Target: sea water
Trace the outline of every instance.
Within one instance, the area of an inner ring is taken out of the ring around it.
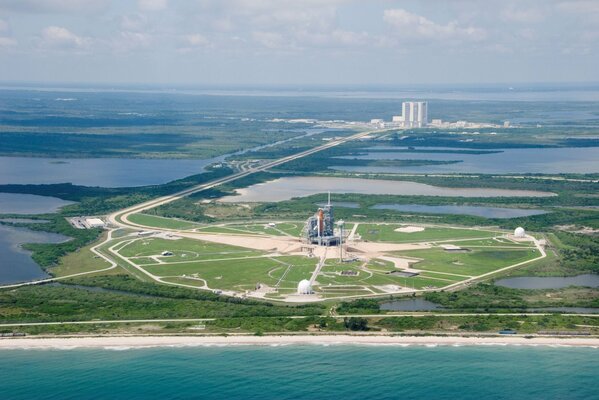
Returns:
[[[271,347],[248,346],[129,349],[19,350],[4,350],[0,352],[0,392],[3,399],[261,399],[584,399],[598,399],[597,383],[599,379],[599,348],[505,346],[470,346],[460,347],[315,345]]]

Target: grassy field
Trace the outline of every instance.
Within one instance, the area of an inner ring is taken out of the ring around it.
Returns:
[[[320,285],[318,289],[330,291],[326,285],[342,285],[349,286],[356,285],[356,288],[361,285],[377,292],[377,288],[372,286],[396,285],[404,287],[420,289],[424,287],[442,287],[468,278],[430,272],[426,272],[414,277],[406,277],[387,273],[396,270],[394,266],[387,266],[388,270],[381,270],[379,264],[369,264],[364,268],[360,268],[362,263],[345,263],[341,264],[335,263],[331,264],[327,262],[317,280]],[[341,275],[341,271],[352,271],[357,275]]]
[[[464,253],[448,252],[440,248],[432,248],[434,249],[405,251],[396,254],[416,258],[420,258],[423,260],[413,265],[413,268],[428,271],[471,276],[475,276],[483,274],[521,262],[529,260],[539,256],[537,249],[477,249]]]
[[[119,254],[125,257],[141,257],[154,256],[164,262],[189,261],[197,259],[227,258],[236,257],[256,256],[263,255],[263,252],[252,250],[246,248],[227,245],[184,238],[176,240],[172,240],[157,238],[141,238],[126,245],[119,249]],[[160,256],[163,251],[173,252],[173,256]]]
[[[151,227],[172,229],[185,230],[200,226],[199,224],[194,224],[194,223],[182,220],[144,214],[133,214],[128,217],[129,221],[138,224]]]
[[[244,224],[238,223],[234,223],[223,225],[216,225],[200,227],[196,230],[202,232],[219,233],[253,235],[289,236],[298,237],[301,233],[303,226],[303,222],[282,222],[274,224],[276,226],[269,226],[268,223],[250,223]]]
[[[233,260],[227,260],[204,262],[195,262],[175,264],[166,264],[147,266],[143,267],[153,274],[160,276],[178,276],[183,275],[201,278],[207,281],[208,285],[212,288],[239,290],[253,290],[258,282],[271,286],[275,286],[287,268],[285,263],[294,265],[291,269],[292,273],[285,279],[285,286],[296,286],[298,281],[307,277],[314,266],[307,263],[308,258],[298,257],[259,257],[257,258],[241,258]]]
[[[371,241],[404,243],[425,241],[430,243],[443,242],[460,245],[465,251],[449,252],[436,245],[429,249],[383,253],[379,256],[407,257],[417,261],[411,267],[421,271],[419,275],[410,277],[394,273],[399,270],[392,261],[379,258],[355,260],[351,262],[342,262],[335,258],[327,259],[314,283],[314,290],[323,298],[341,297],[361,294],[368,295],[382,294],[402,288],[413,289],[441,288],[474,277],[535,258],[540,254],[530,243],[515,242],[501,236],[500,232],[484,229],[470,229],[439,226],[425,226],[423,231],[411,233],[395,232],[400,224],[370,224],[359,225],[357,232],[364,239]],[[168,283],[241,292],[256,290],[258,284],[266,285],[277,291],[266,294],[269,299],[284,299],[287,295],[295,293],[299,281],[310,278],[319,260],[305,256],[271,254],[247,248],[186,238],[129,237],[116,247],[117,252],[131,262]],[[204,225],[197,231],[255,236],[295,236],[301,231],[302,223],[289,221],[270,226],[263,222],[234,223],[214,225]],[[130,264],[124,268],[131,272],[141,273]],[[183,221],[173,220],[173,227]],[[162,256],[163,251],[169,251],[170,255]],[[151,217],[162,222],[166,219]]]
[[[110,265],[107,261],[97,256],[89,249],[96,244],[91,244],[84,247],[61,258],[57,266],[52,267],[47,269],[54,277],[60,277],[80,273],[103,269],[109,267]],[[106,274],[107,272],[102,273]]]
[[[424,241],[438,241],[477,238],[490,238],[497,236],[497,232],[477,229],[466,229],[443,227],[424,227],[424,231],[408,233],[394,231],[402,226],[398,224],[360,224],[357,229],[357,233],[361,236],[363,240],[378,242],[387,242],[404,243]]]
[[[517,247],[524,248],[532,246],[530,242],[518,242],[510,240],[506,238],[489,238],[491,239],[473,240],[464,240],[459,242],[459,246],[468,247],[506,247],[504,248],[513,247]]]
[[[220,233],[231,234],[256,235],[260,235],[265,233],[263,232],[249,231],[245,229],[238,228],[226,226],[208,226],[206,227],[198,228],[197,231],[203,233]]]

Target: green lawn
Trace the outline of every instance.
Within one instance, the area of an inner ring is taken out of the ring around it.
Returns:
[[[175,229],[184,230],[193,228],[199,226],[199,225],[192,222],[185,221],[177,219],[168,218],[157,216],[142,214],[133,214],[127,218],[128,220],[134,223],[146,226],[160,228]]]
[[[111,264],[107,261],[91,252],[90,248],[95,245],[95,243],[84,247],[61,258],[57,266],[49,268],[48,271],[54,276],[58,277],[108,268]],[[105,274],[110,272],[104,272]]]
[[[303,223],[287,222],[276,223],[274,227],[270,226],[266,223],[231,224],[220,226],[210,226],[200,228],[201,232],[243,234],[282,236],[289,235],[295,237],[299,236],[303,227]]]
[[[521,248],[530,247],[535,247],[531,242],[516,242],[503,238],[489,238],[491,239],[471,240],[467,240],[461,241],[455,244],[464,247],[473,246],[496,247],[523,247]]]
[[[453,273],[463,275],[476,276],[538,257],[540,253],[535,249],[500,249],[496,248],[484,249],[472,249],[472,251],[465,253],[448,252],[440,248],[434,248],[432,249],[407,251],[399,252],[396,254],[411,257],[420,258],[424,260],[413,265],[413,268],[427,271],[438,272]]]
[[[235,227],[231,228],[223,226],[208,226],[197,229],[197,232],[202,233],[204,232],[209,233],[216,233],[235,234],[240,235],[238,234],[249,235],[260,235],[260,232],[254,232],[246,230],[242,230]]]
[[[164,264],[148,266],[143,267],[153,274],[160,276],[188,275],[197,274],[198,277],[206,280],[211,288],[240,290],[241,289],[253,289],[256,283],[262,283],[272,286],[276,284],[287,268],[286,263],[293,265],[284,282],[284,286],[295,287],[300,280],[310,276],[311,272],[314,268],[314,263],[312,259],[301,257],[262,257],[258,258],[241,258],[234,260]]]
[[[480,238],[490,238],[497,235],[494,231],[440,227],[425,227],[424,231],[411,233],[397,232],[394,230],[402,226],[398,224],[360,224],[356,232],[365,240],[375,242],[388,242],[403,243],[427,241],[433,242],[433,241],[457,239]]]
[[[121,248],[117,251],[124,257],[141,257],[153,255],[166,262],[187,261],[205,259],[212,259],[242,257],[263,255],[265,253],[258,251],[240,247],[185,238],[176,240],[172,240],[157,238],[141,238]],[[169,251],[174,254],[171,256],[160,256],[163,251]]]

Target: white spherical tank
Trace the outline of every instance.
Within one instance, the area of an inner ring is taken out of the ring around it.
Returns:
[[[297,288],[297,293],[300,294],[309,294],[313,293],[312,290],[312,288],[309,280],[303,279],[305,280],[300,281]]]
[[[520,227],[517,227],[514,232],[514,236],[518,238],[523,238],[526,236],[526,232],[525,232],[524,228]]]

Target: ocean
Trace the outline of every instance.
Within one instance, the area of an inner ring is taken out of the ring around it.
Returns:
[[[4,350],[0,352],[0,398],[7,399],[260,399],[568,399],[599,399],[599,350],[594,348],[509,346],[466,346],[462,347],[314,345],[295,346],[251,346],[112,349]]]

